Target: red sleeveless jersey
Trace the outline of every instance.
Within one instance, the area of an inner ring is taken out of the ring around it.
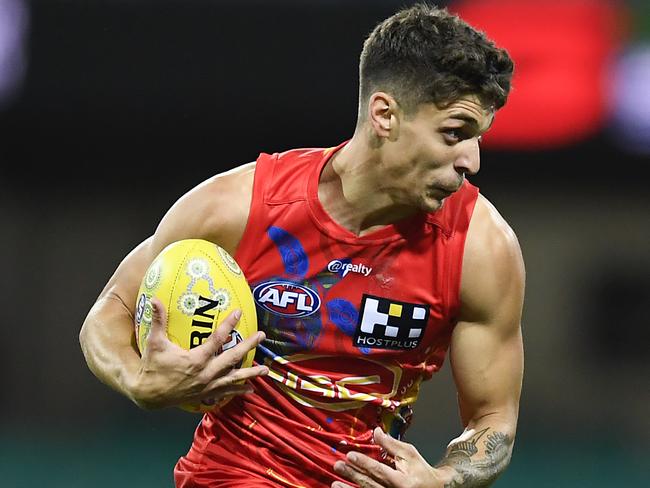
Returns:
[[[249,219],[235,257],[247,277],[257,305],[259,329],[265,331],[266,339],[258,349],[256,361],[270,366],[270,375],[253,380],[254,394],[236,397],[218,411],[206,414],[197,428],[191,450],[176,464],[175,475],[178,487],[328,487],[337,477],[332,464],[352,449],[382,460],[382,450],[372,442],[372,429],[377,426],[399,439],[408,426],[421,383],[442,367],[459,307],[460,276],[465,238],[479,189],[466,182],[434,213],[418,214],[358,238],[331,219],[318,201],[318,182],[322,168],[338,148],[300,149],[274,154],[261,154],[257,161]]]

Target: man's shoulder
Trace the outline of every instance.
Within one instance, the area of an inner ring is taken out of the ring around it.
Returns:
[[[522,252],[515,232],[506,220],[491,202],[481,194],[477,200],[474,214],[468,233],[462,267],[460,321],[497,325],[504,335],[510,334],[518,328],[525,285],[525,267]]]
[[[172,219],[167,219],[176,232],[217,242],[230,253],[238,241],[248,217],[256,163],[249,162],[213,176],[201,182],[182,195],[169,210],[168,215]]]
[[[195,206],[211,208],[216,204],[224,203],[242,198],[250,198],[249,195],[252,190],[252,186],[257,163],[253,161],[232,168],[208,178],[198,184],[184,195],[183,199],[191,200]]]
[[[461,294],[465,315],[474,313],[479,315],[491,312],[507,296],[514,297],[519,296],[523,286],[525,273],[523,257],[518,239],[512,227],[490,201],[483,195],[479,194],[465,244],[465,251],[463,260],[462,285]]]
[[[492,242],[497,244],[511,246],[516,244],[518,247],[517,237],[512,227],[496,207],[486,196],[479,192],[470,226],[470,237],[482,245]]]

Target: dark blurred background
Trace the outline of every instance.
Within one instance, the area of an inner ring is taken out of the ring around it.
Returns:
[[[333,146],[351,136],[356,121],[358,57],[363,39],[376,23],[410,2],[385,0],[252,1],[162,0],[0,0],[0,250],[6,259],[0,281],[0,395],[0,485],[4,487],[172,487],[172,464],[188,449],[198,417],[179,410],[144,412],[99,382],[87,369],[78,344],[78,331],[89,308],[123,256],[151,233],[167,208],[188,189],[209,176],[256,158],[259,153],[308,146]],[[523,325],[526,353],[526,368],[517,443],[511,465],[496,487],[593,487],[648,486],[650,478],[650,360],[650,199],[647,182],[650,172],[650,7],[647,1],[549,0],[471,0],[445,3],[510,51],[517,65],[512,96],[484,141],[481,173],[472,179],[517,231],[527,265],[527,292]],[[408,437],[432,463],[441,456],[448,441],[462,431],[447,366],[424,387]]]

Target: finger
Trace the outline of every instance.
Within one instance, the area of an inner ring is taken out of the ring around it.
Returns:
[[[353,466],[342,461],[337,461],[334,465],[334,471],[341,476],[357,484],[362,488],[383,488],[381,485],[365,474],[359,471]],[[340,484],[336,486],[341,486],[347,488],[350,486],[341,482],[334,482]]]
[[[257,333],[250,336],[237,345],[210,358],[205,358],[208,362],[206,368],[212,376],[222,375],[223,372],[237,367],[248,353],[256,348],[265,338],[264,332],[258,331]]]
[[[241,316],[241,311],[237,309],[228,314],[225,319],[221,321],[213,332],[203,344],[194,348],[196,354],[202,354],[206,361],[210,356],[214,356],[228,339],[232,330],[236,327]]]
[[[386,452],[397,460],[398,458],[409,459],[413,456],[413,446],[407,443],[402,442],[385,433],[380,427],[376,427],[373,432],[373,438],[376,444],[382,447]]]
[[[254,391],[251,385],[245,384],[237,385],[222,387],[218,389],[205,389],[201,394],[188,398],[192,402],[201,403],[205,405],[209,405],[213,404],[216,405],[235,396],[249,394]]]
[[[268,367],[264,366],[253,366],[255,367],[231,369],[228,373],[215,376],[216,377],[210,379],[206,384],[204,391],[216,390],[241,384],[255,377],[267,375],[269,371]]]
[[[358,452],[351,451],[346,456],[347,462],[350,467],[359,472],[366,475],[374,480],[382,482],[383,485],[388,486],[396,486],[399,480],[399,474],[392,468],[387,465]]]
[[[352,486],[345,483],[338,481],[336,481],[331,484],[331,488],[353,488]]]

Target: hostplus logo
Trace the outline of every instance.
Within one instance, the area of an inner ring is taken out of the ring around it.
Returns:
[[[362,301],[357,328],[353,339],[355,346],[369,348],[394,349],[412,349],[417,347],[423,338],[429,315],[429,306],[398,301],[364,294]]]

